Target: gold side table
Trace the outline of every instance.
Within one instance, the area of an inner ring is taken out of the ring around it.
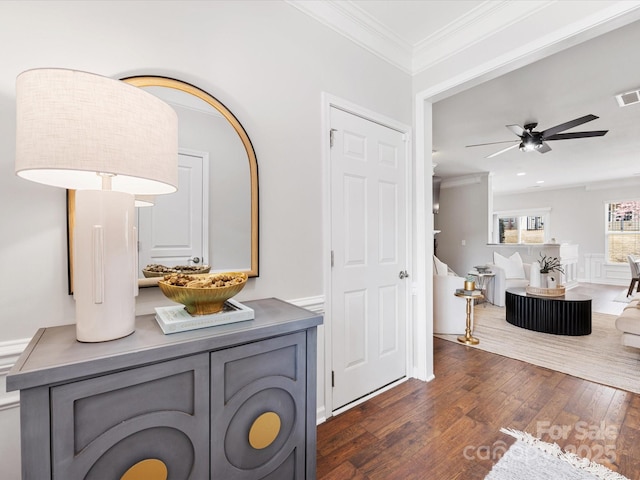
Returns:
[[[489,284],[493,284],[495,280],[495,273],[490,271],[485,272],[471,271],[467,275],[472,275],[476,277],[476,282],[477,288],[484,297],[484,306],[486,309],[486,305],[489,301],[487,296],[487,292]]]
[[[466,299],[466,324],[465,335],[458,336],[457,340],[462,343],[469,345],[477,345],[480,340],[472,336],[471,316],[474,302],[474,300],[483,298],[482,292],[476,291],[470,293],[465,292],[467,291],[458,292],[457,290],[454,294],[455,296]]]

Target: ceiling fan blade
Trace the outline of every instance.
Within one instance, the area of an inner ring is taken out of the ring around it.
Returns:
[[[490,145],[506,143],[511,143],[519,141],[520,140],[509,140],[507,141],[503,141],[486,143],[469,145],[466,145],[467,149],[469,147],[473,147]]]
[[[546,153],[552,150],[547,144],[543,142],[540,147],[536,149],[537,152],[542,153]]]
[[[552,135],[554,135],[563,131],[594,120],[598,118],[597,116],[590,114],[555,126],[541,132],[541,135],[546,138]]]
[[[499,151],[489,155],[484,158],[492,158],[506,152],[506,151],[510,150],[519,146],[519,143],[515,143],[515,144],[508,147]]]
[[[544,141],[556,140],[571,139],[591,137],[604,136],[609,130],[604,130],[602,131],[592,131],[580,132],[564,133],[556,134],[549,136],[544,136]]]
[[[506,127],[519,137],[522,137],[526,132],[526,130],[522,127],[518,125],[506,125]]]

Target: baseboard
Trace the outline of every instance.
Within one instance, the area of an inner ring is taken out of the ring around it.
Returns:
[[[316,425],[323,424],[326,420],[326,411],[324,407],[324,406],[317,408],[316,417]]]
[[[400,379],[395,381],[390,384],[356,400],[344,406],[333,411],[333,416],[335,416],[345,412],[375,397],[380,394],[385,392],[409,380],[409,377],[404,377]]]
[[[318,295],[320,296],[306,297],[292,300],[288,300],[288,303],[304,308],[313,312],[317,314],[324,314],[324,295]]]

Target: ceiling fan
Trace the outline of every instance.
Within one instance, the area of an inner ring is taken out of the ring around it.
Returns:
[[[527,152],[532,151],[536,151],[540,153],[545,153],[551,150],[546,141],[603,136],[609,131],[606,130],[565,133],[559,133],[564,131],[596,119],[600,117],[590,114],[555,126],[547,129],[541,132],[534,131],[538,124],[536,123],[527,123],[522,127],[518,125],[506,125],[506,127],[519,137],[519,140],[485,143],[466,146],[471,147],[491,145],[495,144],[516,142],[515,144],[489,155],[484,158],[492,158],[514,148],[519,147],[521,151]]]

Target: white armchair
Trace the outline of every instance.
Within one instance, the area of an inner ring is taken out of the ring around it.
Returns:
[[[519,287],[524,288],[529,285],[531,264],[527,263],[523,263],[522,265],[524,269],[524,278],[507,278],[506,270],[495,264],[490,264],[491,270],[496,274],[492,281],[490,281],[487,286],[487,296],[489,301],[496,306],[505,306],[505,291],[510,288],[515,288]]]
[[[439,268],[434,268],[433,283],[433,305],[434,333],[439,334],[456,334],[460,335],[465,333],[466,323],[466,299],[454,296],[456,290],[464,287],[464,278],[458,276],[447,268],[447,266],[434,257],[434,262],[440,262]]]

